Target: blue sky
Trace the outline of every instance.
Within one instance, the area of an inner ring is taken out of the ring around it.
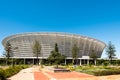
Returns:
[[[116,52],[117,55],[120,59],[120,41],[119,37],[120,33],[120,4],[119,6],[120,1],[118,0],[1,0],[0,3],[0,41],[1,41],[6,37],[13,34],[27,32],[62,32],[73,33],[87,36],[95,38],[100,40],[106,43],[107,44],[109,40],[110,41],[115,45],[117,51]],[[2,44],[0,44],[0,54],[2,54],[3,50]],[[105,52],[103,52],[103,56],[101,57],[106,57]]]

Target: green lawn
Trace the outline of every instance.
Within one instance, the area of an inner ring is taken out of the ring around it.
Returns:
[[[118,66],[87,66],[89,65],[85,66],[77,66],[67,65],[69,66],[65,66],[63,67],[71,70],[71,71],[75,71],[84,73],[91,74],[97,76],[110,75],[116,74],[120,74],[120,67]]]

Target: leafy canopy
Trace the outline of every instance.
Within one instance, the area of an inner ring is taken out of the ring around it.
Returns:
[[[113,57],[117,55],[115,54],[116,50],[115,47],[109,40],[109,42],[106,48],[106,54],[107,54],[109,59],[115,58]]]
[[[38,56],[41,52],[41,46],[39,42],[37,41],[36,40],[32,48],[33,50],[33,52],[36,56],[37,54],[37,58]]]
[[[59,52],[58,46],[56,42],[55,47],[53,51],[51,51],[51,53],[48,58],[48,59],[50,62],[58,65],[60,62],[61,64],[61,60],[62,62],[65,58],[65,56],[60,53]]]
[[[76,58],[79,50],[76,44],[74,44],[72,48],[72,57],[75,58]]]
[[[92,50],[90,54],[90,58],[97,59],[98,57],[95,51],[96,50]]]
[[[5,48],[6,53],[5,56],[9,59],[12,54],[12,47],[10,43],[8,42],[7,41]]]

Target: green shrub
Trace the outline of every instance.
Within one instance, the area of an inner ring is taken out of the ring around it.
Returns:
[[[4,70],[0,68],[0,80],[6,80],[6,78],[5,71]]]
[[[10,67],[4,70],[2,69],[0,69],[0,80],[6,80],[6,78],[7,78],[14,75],[20,71],[21,70],[28,67],[29,66],[23,65],[19,66]]]
[[[104,61],[103,65],[106,66],[108,66],[109,62],[108,61]]]
[[[5,69],[6,78],[7,77],[9,77],[19,72],[22,68],[21,68],[17,66],[13,67],[9,67],[8,69]]]
[[[94,75],[99,76],[107,75],[120,74],[120,70],[105,70],[101,71],[96,71],[95,70]]]

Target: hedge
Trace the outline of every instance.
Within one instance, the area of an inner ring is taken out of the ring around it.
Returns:
[[[7,78],[14,75],[20,71],[21,70],[28,67],[29,66],[23,65],[18,66],[10,67],[4,70],[5,69],[0,68],[0,80],[6,80],[6,78]]]
[[[99,76],[110,75],[120,74],[120,70],[104,70],[100,71],[95,71],[94,74],[95,76]]]

